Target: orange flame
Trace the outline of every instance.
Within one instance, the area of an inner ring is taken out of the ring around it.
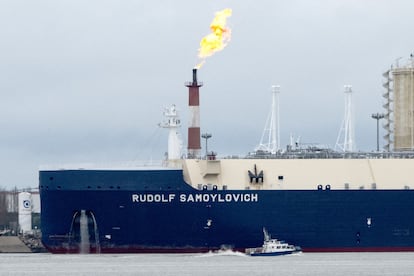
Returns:
[[[226,19],[232,15],[232,9],[225,9],[221,11],[215,13],[215,17],[210,25],[211,33],[202,38],[200,45],[198,56],[201,60],[196,66],[197,70],[205,63],[205,59],[210,56],[214,54],[215,52],[220,51],[227,45],[230,40],[231,36],[231,31],[226,25]]]

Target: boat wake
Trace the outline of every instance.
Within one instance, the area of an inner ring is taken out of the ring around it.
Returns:
[[[207,253],[206,253],[194,256],[203,258],[208,257],[227,256],[246,257],[247,257],[247,255],[241,252],[230,250],[232,249],[226,249],[224,250],[210,251]]]

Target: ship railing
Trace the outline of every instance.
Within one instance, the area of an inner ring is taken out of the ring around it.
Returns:
[[[131,161],[117,162],[95,163],[75,163],[55,164],[43,165],[39,166],[39,170],[43,171],[48,170],[68,170],[72,169],[76,170],[87,169],[109,169],[118,168],[116,169],[124,168],[129,169],[147,167],[165,167],[165,160],[143,160],[141,161]]]
[[[414,159],[414,151],[394,152],[339,152],[331,150],[308,150],[304,149],[302,150],[296,150],[292,151],[280,152],[273,154],[266,152],[253,152],[249,153],[246,157],[248,159],[393,159]]]

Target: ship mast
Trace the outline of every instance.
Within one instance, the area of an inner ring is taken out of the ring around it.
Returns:
[[[340,150],[344,152],[351,152],[355,151],[355,138],[353,117],[352,90],[352,85],[344,85],[345,101],[345,110],[344,119],[341,126],[337,139],[335,147],[336,150]]]
[[[168,160],[173,160],[180,159],[181,155],[182,143],[178,129],[179,129],[181,125],[181,121],[179,118],[178,112],[175,105],[171,105],[171,106],[164,109],[163,115],[165,116],[165,120],[159,124],[160,127],[169,129],[168,146]]]
[[[259,145],[255,149],[255,151],[264,151],[272,154],[276,154],[280,149],[280,136],[279,107],[279,103],[280,85],[272,85],[272,102],[271,107],[262,135]]]

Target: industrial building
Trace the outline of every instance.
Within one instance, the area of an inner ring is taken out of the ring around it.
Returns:
[[[409,61],[403,66],[398,67],[391,71],[392,73],[394,84],[394,150],[398,151],[413,150],[414,148],[414,59],[411,57]]]
[[[0,235],[12,235],[23,234],[27,232],[31,232],[34,229],[40,229],[40,200],[39,191],[31,189],[30,191],[20,191],[16,190],[10,191],[0,191]]]
[[[384,138],[386,143],[384,147],[386,151],[414,151],[414,56],[411,54],[410,58],[405,60],[398,59],[394,65],[384,73],[385,80],[383,85],[386,90],[383,96],[385,99],[385,103],[383,106],[386,112],[385,112],[384,116],[386,120],[383,126],[386,132]]]

